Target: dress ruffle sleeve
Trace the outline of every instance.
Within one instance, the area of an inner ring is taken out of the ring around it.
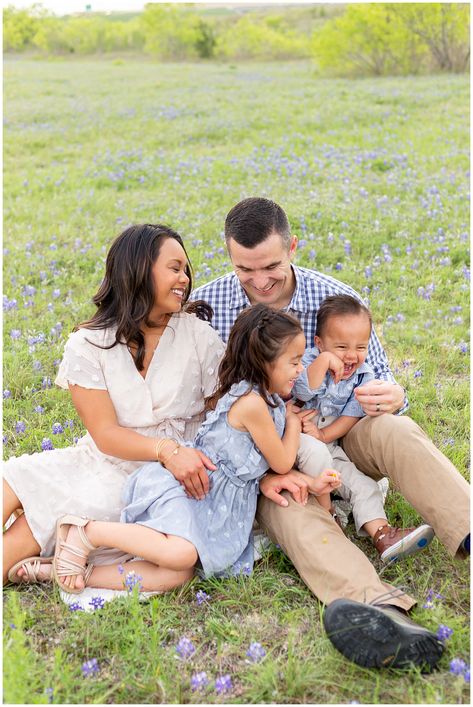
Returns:
[[[68,389],[69,385],[77,385],[89,389],[107,390],[101,363],[101,355],[104,350],[95,344],[103,346],[104,342],[98,340],[97,331],[81,329],[70,335],[66,343],[64,353],[55,382],[61,388]]]

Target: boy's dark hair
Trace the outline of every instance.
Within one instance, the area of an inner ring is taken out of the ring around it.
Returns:
[[[370,311],[364,304],[354,297],[349,295],[333,295],[324,299],[317,311],[316,331],[315,335],[321,337],[330,317],[334,316],[357,315],[362,314],[366,315],[372,327],[372,316]]]
[[[218,385],[216,391],[206,399],[206,409],[214,409],[219,399],[229,391],[232,385],[243,380],[249,382],[248,394],[255,385],[266,403],[272,407],[277,407],[269,398],[269,383],[268,364],[276,360],[289,341],[303,331],[298,320],[290,315],[262,304],[257,304],[242,311],[237,318],[231,330],[224,356],[220,364],[218,374]]]
[[[229,212],[225,221],[225,239],[228,247],[230,238],[240,245],[247,248],[253,248],[265,240],[273,233],[280,235],[285,246],[289,249],[291,238],[290,226],[286,215],[283,209],[273,201],[265,198],[257,197],[250,197],[239,202]]]

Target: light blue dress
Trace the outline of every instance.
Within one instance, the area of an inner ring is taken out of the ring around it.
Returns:
[[[215,410],[208,413],[195,438],[193,446],[206,454],[218,468],[210,474],[209,494],[202,500],[188,499],[181,484],[158,462],[147,463],[132,474],[125,485],[123,498],[125,505],[121,517],[122,522],[142,524],[161,532],[185,538],[195,546],[199,556],[198,570],[203,577],[250,573],[253,566],[252,530],[259,490],[259,480],[270,467],[249,434],[231,427],[228,421],[228,410],[252,386],[245,381],[241,381],[219,400]],[[268,409],[274,421],[278,434],[282,437],[285,424],[285,404],[279,396],[273,395],[272,399],[277,407]]]

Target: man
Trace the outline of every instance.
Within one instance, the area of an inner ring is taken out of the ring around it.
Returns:
[[[382,582],[366,556],[346,538],[331,518],[312,497],[303,505],[294,500],[307,497],[295,471],[285,476],[266,475],[260,485],[263,494],[258,505],[257,521],[270,537],[281,546],[313,593],[328,606],[324,614],[324,623],[331,642],[350,660],[368,667],[419,665],[429,668],[435,665],[442,654],[442,645],[433,634],[411,621],[405,614],[415,603],[414,599]],[[356,396],[366,414],[342,440],[343,448],[352,462],[363,472],[376,479],[386,476],[431,526],[452,555],[460,557],[469,554],[469,487],[464,478],[409,417],[397,414],[408,409],[404,389],[396,383],[379,340],[373,330],[367,360],[375,372],[376,380],[357,389]],[[225,341],[238,314],[246,307],[259,302],[290,312],[301,321],[309,347],[313,345],[318,306],[327,295],[348,294],[361,299],[351,288],[329,276],[291,264],[297,248],[297,239],[291,232],[286,215],[280,206],[265,198],[248,198],[232,208],[225,221],[225,238],[234,271],[196,289],[191,299],[205,299],[214,309],[213,325]]]

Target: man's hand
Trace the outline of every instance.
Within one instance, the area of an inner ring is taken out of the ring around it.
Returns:
[[[166,462],[166,467],[182,485],[189,496],[199,500],[203,499],[208,492],[209,488],[209,477],[206,469],[215,470],[216,466],[209,460],[207,456],[200,451],[189,447],[181,446],[177,454],[171,454],[171,456]]]
[[[355,396],[367,416],[378,416],[382,414],[396,412],[403,406],[405,393],[403,388],[399,385],[380,380],[373,380],[366,384],[358,387],[354,389]]]
[[[307,504],[308,492],[308,484],[299,472],[292,470],[285,474],[268,473],[261,479],[259,484],[261,493],[274,502],[279,505],[285,507],[289,505],[287,500],[279,493],[283,490],[289,491],[296,502],[302,505]]]

